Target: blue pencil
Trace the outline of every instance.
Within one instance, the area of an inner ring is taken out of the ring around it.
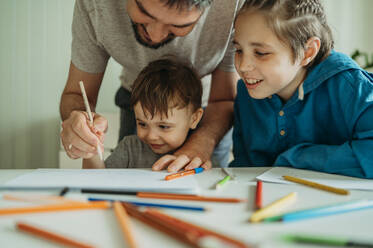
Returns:
[[[357,201],[352,201],[350,202],[331,205],[315,208],[303,210],[285,214],[284,215],[271,217],[264,220],[266,222],[280,221],[285,222],[295,221],[304,219],[320,217],[344,213],[348,212],[361,210],[369,208],[373,208],[373,200],[361,200]]]
[[[165,208],[181,210],[204,211],[206,210],[206,209],[202,207],[182,206],[178,205],[160,204],[150,203],[134,201],[120,201],[120,202],[133,204],[133,205],[145,207],[152,207]],[[89,201],[115,201],[117,200],[110,199],[92,198],[88,198]]]

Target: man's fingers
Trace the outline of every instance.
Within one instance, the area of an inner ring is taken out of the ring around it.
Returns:
[[[90,153],[84,152],[80,150],[73,146],[72,146],[70,150],[68,150],[68,153],[69,157],[74,158],[72,159],[81,158],[88,159],[93,157],[96,154],[94,153]]]
[[[201,166],[202,165],[202,161],[199,157],[195,157],[185,168],[185,170],[189,170],[197,168]]]
[[[205,169],[206,170],[208,170],[212,168],[212,164],[211,160],[209,160],[205,162],[201,167]]]
[[[185,155],[179,155],[168,167],[168,172],[176,172],[185,167],[190,161],[190,159]]]
[[[165,169],[170,163],[176,159],[176,156],[172,155],[167,155],[163,156],[159,159],[153,164],[152,169],[153,170],[157,171]]]

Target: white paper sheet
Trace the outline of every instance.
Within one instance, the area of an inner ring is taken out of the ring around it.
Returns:
[[[166,192],[173,193],[194,194],[198,194],[198,185],[194,176],[187,176],[173,180],[165,181],[164,177],[169,173],[165,172],[156,172],[144,169],[91,169],[87,170],[69,169],[38,169],[33,172],[22,175],[6,183],[4,187],[37,188],[59,188],[68,187],[72,189],[104,189],[113,190],[136,191],[143,191]]]
[[[304,170],[284,167],[273,167],[273,168],[258,176],[257,179],[267,182],[281,183],[286,184],[293,184],[295,183],[284,180],[283,177],[285,175],[296,177],[326,185],[340,188],[349,189],[369,190],[373,190],[373,180],[367,179],[362,179],[351,177],[337,175],[318,172],[308,170]]]

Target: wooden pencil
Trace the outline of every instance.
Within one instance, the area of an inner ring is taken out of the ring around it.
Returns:
[[[202,196],[192,195],[180,194],[160,193],[142,192],[138,192],[136,197],[147,198],[166,199],[181,200],[202,201],[215,202],[236,203],[245,202],[246,200],[247,199],[229,198],[214,197]]]
[[[322,184],[321,184],[307,180],[286,175],[282,177],[286,180],[308,186],[318,189],[334,193],[343,195],[347,195],[350,193],[347,190],[333,187]]]
[[[257,209],[261,209],[262,207],[262,181],[260,180],[257,181],[256,190],[255,207]]]
[[[91,209],[103,209],[108,208],[110,207],[110,203],[105,201],[103,202],[90,202],[72,203],[52,204],[37,206],[26,207],[6,208],[1,208],[0,211],[0,215],[21,214],[32,213],[43,212],[64,211],[72,210]]]
[[[50,231],[28,224],[21,222],[17,222],[16,225],[17,229],[28,233],[53,242],[57,243],[71,247],[78,248],[93,248],[94,246],[78,241],[72,239]]]
[[[125,209],[120,202],[116,201],[115,201],[113,205],[115,214],[120,225],[122,230],[123,235],[128,244],[130,248],[134,248],[138,247],[134,237],[133,233],[131,229],[131,226],[129,218]]]

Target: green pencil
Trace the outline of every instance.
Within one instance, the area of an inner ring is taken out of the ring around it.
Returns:
[[[286,235],[282,236],[282,239],[286,241],[296,243],[310,244],[319,245],[330,246],[351,247],[356,247],[373,248],[373,244],[351,241],[346,239],[340,238],[327,237],[306,235],[297,235],[299,234],[294,235],[288,234],[290,235]]]
[[[229,181],[231,177],[228,175],[226,176],[216,184],[216,189],[220,188],[222,186],[228,181]]]

